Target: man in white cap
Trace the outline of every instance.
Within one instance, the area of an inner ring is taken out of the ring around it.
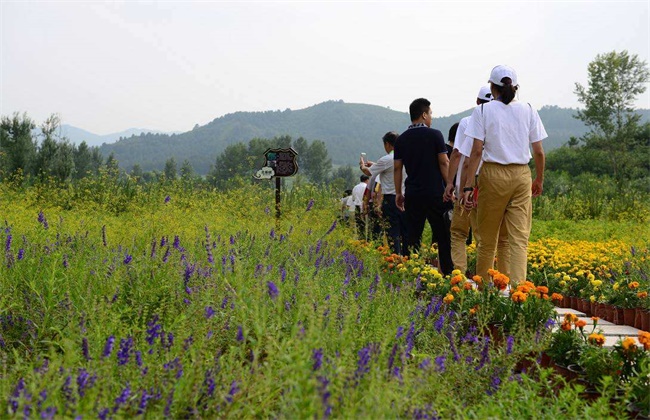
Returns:
[[[475,210],[469,211],[465,210],[461,201],[462,195],[460,188],[462,176],[468,165],[474,139],[465,136],[465,131],[471,119],[471,115],[462,119],[459,123],[454,143],[454,149],[451,155],[449,169],[446,180],[446,187],[444,197],[445,201],[454,200],[454,207],[450,231],[452,260],[455,268],[465,274],[467,270],[467,261],[466,242],[471,228],[477,241],[480,239],[477,233]],[[498,250],[497,269],[504,274],[508,275],[509,263],[509,251],[507,239],[507,232],[504,225],[500,234],[498,244]],[[490,86],[482,86],[479,91],[476,100],[477,106],[490,102],[492,98]]]

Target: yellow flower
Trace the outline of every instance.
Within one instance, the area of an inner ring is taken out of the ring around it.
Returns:
[[[582,270],[578,270],[580,271],[576,272],[577,277],[578,276],[582,276],[584,275],[584,271]]]
[[[428,282],[427,287],[431,288],[435,288],[436,285],[433,283],[429,283]]]
[[[412,259],[418,259],[419,257],[419,255],[417,254],[412,254]]]
[[[417,275],[418,274],[420,273],[421,269],[418,267],[416,267],[412,269],[412,273]]]
[[[448,304],[452,302],[454,300],[454,296],[451,294],[447,294],[444,299],[443,298],[444,303]]]
[[[563,279],[566,283],[567,282],[571,280],[571,277],[567,275],[564,275]]]
[[[594,280],[595,278],[595,276],[594,275],[590,273],[587,277],[590,282]]]
[[[560,287],[565,287],[566,285],[566,281],[560,281],[559,284]]]
[[[612,287],[614,291],[615,290],[618,290],[619,288],[619,283],[617,282],[615,282]]]
[[[591,302],[595,302],[596,301],[596,297],[593,295],[591,295],[589,299],[590,299]]]
[[[452,276],[454,276],[461,275],[461,271],[458,269],[456,269],[452,271]]]
[[[637,351],[636,342],[633,338],[630,337],[626,337],[622,342],[621,344],[624,350],[627,351]]]

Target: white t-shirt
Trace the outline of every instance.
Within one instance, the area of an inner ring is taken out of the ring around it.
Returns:
[[[454,142],[454,149],[458,150],[461,155],[457,169],[455,187],[456,191],[460,191],[460,185],[462,173],[462,168],[466,157],[469,157],[469,154],[464,153],[465,144],[473,142],[473,139],[468,137],[464,134],[467,127],[469,121],[471,117],[468,116],[461,119],[457,130]],[[470,153],[471,151],[471,145],[470,147]]]
[[[369,170],[373,176],[379,175],[379,181],[382,187],[382,194],[396,194],[396,191],[394,181],[394,166],[393,151],[382,157],[375,163],[369,167]],[[402,173],[402,191],[404,191],[404,183],[406,176],[405,168],[403,166]]]
[[[354,201],[354,205],[359,207],[362,206],[363,200],[363,196],[368,183],[365,182],[361,182],[355,186],[352,191],[352,196]]]
[[[485,143],[482,158],[483,162],[491,162],[505,165],[510,164],[526,164],[531,160],[530,144],[540,141],[548,137],[538,113],[527,103],[521,103],[513,100],[508,106],[499,101],[495,100],[476,107],[473,112],[465,133],[469,137],[481,140]]]
[[[347,211],[352,212],[356,211],[355,210],[354,200],[351,195],[348,196],[341,199],[341,203],[347,207]]]

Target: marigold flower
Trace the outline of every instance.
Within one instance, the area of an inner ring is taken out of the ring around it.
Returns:
[[[584,328],[586,325],[586,321],[582,319],[580,319],[575,322],[575,326],[578,328]]]
[[[475,283],[480,284],[482,283],[482,277],[478,275],[476,275],[472,277],[472,279]]]
[[[639,283],[635,281],[633,282],[632,282],[627,286],[631,289],[635,289],[639,287]]]
[[[597,323],[600,319],[599,317],[598,317],[592,316],[591,318],[593,321],[595,326]]]
[[[454,299],[454,296],[451,294],[447,294],[443,300],[443,302],[447,304],[451,303]]]
[[[571,323],[566,321],[563,321],[561,324],[561,329],[564,331],[570,331],[571,329]]]
[[[622,342],[621,344],[623,348],[626,352],[631,351],[637,351],[636,342],[633,337],[632,339],[631,337],[626,337]]]
[[[462,290],[457,286],[453,286],[451,289],[451,291],[455,293],[458,293]]]
[[[605,336],[601,334],[595,333],[593,333],[588,336],[588,342],[591,344],[601,347],[604,345],[605,341]]]
[[[496,287],[500,290],[505,290],[510,280],[508,277],[503,274],[496,272],[497,273],[493,276],[493,280],[495,287]]]
[[[561,301],[563,299],[563,295],[562,295],[558,293],[554,293],[551,295],[551,299],[554,301]]]
[[[488,275],[493,276],[497,273],[498,273],[498,271],[493,269],[489,269],[488,271]]]
[[[528,296],[527,294],[520,291],[516,291],[511,297],[513,301],[517,303],[521,303],[525,302]]]
[[[536,288],[537,292],[541,293],[542,294],[548,294],[549,292],[549,291],[548,287],[544,286],[537,286]]]
[[[453,275],[451,276],[455,276],[460,275],[462,274],[460,270],[458,269],[454,269],[451,274]]]
[[[638,338],[639,342],[643,345],[645,350],[650,350],[650,333],[645,331],[639,331],[639,336]]]
[[[451,281],[451,285],[455,285],[459,283],[463,280],[463,277],[459,275],[452,277]]]
[[[646,291],[641,292],[637,293],[637,297],[641,299],[643,299],[647,298],[648,294],[648,292]]]

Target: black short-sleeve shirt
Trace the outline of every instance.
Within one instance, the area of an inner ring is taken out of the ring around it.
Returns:
[[[405,183],[406,195],[427,195],[442,196],[445,188],[444,180],[440,170],[438,155],[442,153],[448,153],[442,133],[438,130],[427,127],[415,127],[407,130],[397,138],[394,148],[394,160],[401,160],[406,171],[407,175]]]

